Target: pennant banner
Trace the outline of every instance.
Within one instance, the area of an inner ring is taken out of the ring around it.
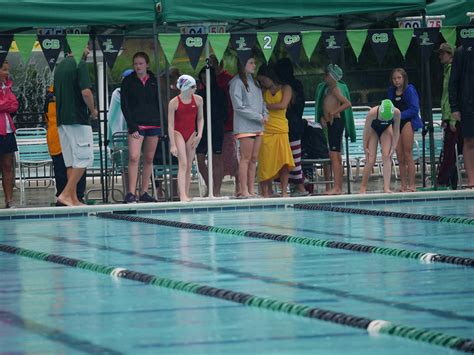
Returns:
[[[210,44],[219,63],[220,63],[227,48],[230,38],[230,34],[228,33],[210,33],[212,34],[208,34],[208,40]]]
[[[188,56],[190,60],[191,65],[193,69],[196,69],[197,63],[198,63],[206,42],[207,38],[207,34],[187,34],[185,35],[181,35],[181,40]]]
[[[320,31],[304,31],[306,32],[301,32],[302,36],[302,41],[305,52],[309,62],[310,60],[312,55],[320,39],[322,32]]]
[[[456,27],[452,26],[447,26],[449,27],[442,27],[440,30],[441,33],[445,41],[446,42],[454,49],[456,46]]]
[[[278,36],[278,32],[259,32],[258,31],[257,36],[258,41],[267,63],[270,58],[273,51],[277,42]]]
[[[474,46],[474,26],[462,26],[457,28],[458,35],[462,46],[466,48]]]
[[[380,64],[382,63],[385,56],[387,50],[392,41],[393,37],[393,32],[390,28],[385,30],[369,30],[368,33],[369,40],[374,51],[378,62]]]
[[[51,71],[53,71],[57,61],[59,55],[61,51],[64,47],[65,39],[65,35],[38,35],[38,40],[42,49],[44,55],[49,66]]]
[[[124,39],[124,35],[98,35],[97,37],[98,41],[106,62],[110,69],[112,69],[120,50]]]
[[[179,34],[160,34],[159,37],[160,44],[165,56],[167,61],[171,65],[172,62],[179,43],[181,39],[181,35]]]
[[[8,54],[11,44],[13,40],[13,34],[9,34],[7,35],[0,35],[0,66],[2,65],[6,58]]]
[[[74,34],[71,34],[67,35],[67,42],[76,61],[78,64],[81,59],[84,53],[84,49],[85,49],[89,41],[89,35],[87,34],[80,35]]]
[[[34,34],[15,34],[15,41],[17,45],[20,55],[25,65],[27,65],[28,64],[33,47],[38,37]]]
[[[302,44],[301,33],[297,32],[292,32],[294,33],[280,33],[280,37],[279,35],[280,41],[284,44],[294,63],[298,64],[299,62],[300,55],[301,49]]]
[[[414,32],[418,40],[419,45],[421,50],[421,59],[424,61],[428,61],[432,53],[437,42],[439,34],[439,28],[415,28]]]
[[[346,32],[347,37],[350,44],[353,50],[357,60],[358,61],[360,55],[367,38],[367,33],[368,31],[364,29],[360,30],[351,30]]]
[[[404,59],[409,46],[413,37],[413,28],[396,28],[398,29],[393,29],[393,35],[399,49]]]
[[[247,61],[252,55],[252,50],[256,44],[257,38],[255,33],[250,34],[231,34],[231,43],[232,47],[236,50],[239,60],[242,65],[245,65]]]
[[[328,55],[332,63],[339,63],[341,56],[343,52],[346,40],[346,31],[332,31],[328,32],[324,31],[322,33],[323,42],[325,46]]]

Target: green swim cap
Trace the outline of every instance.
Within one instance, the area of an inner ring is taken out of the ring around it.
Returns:
[[[395,108],[391,100],[387,99],[383,99],[379,107],[379,115],[383,120],[387,120],[387,121],[393,118]]]

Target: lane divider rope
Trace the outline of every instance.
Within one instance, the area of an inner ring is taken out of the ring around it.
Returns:
[[[443,216],[408,213],[392,211],[380,211],[367,209],[333,206],[322,204],[294,204],[292,208],[298,209],[313,210],[334,212],[358,214],[363,215],[379,216],[400,218],[409,219],[449,223],[469,225],[474,225],[474,218],[458,216]]]
[[[465,257],[452,256],[440,254],[385,247],[381,247],[345,242],[319,239],[262,232],[241,230],[237,229],[211,226],[175,221],[164,220],[113,213],[98,213],[97,216],[103,218],[151,224],[159,225],[184,229],[189,229],[212,232],[226,235],[265,239],[317,247],[323,247],[375,254],[392,256],[419,260],[426,263],[446,263],[474,267],[474,259]]]
[[[213,287],[196,283],[171,279],[117,267],[98,264],[86,261],[8,245],[0,244],[0,251],[43,261],[50,262],[108,275],[115,278],[122,278],[164,288],[217,298],[249,306],[308,318],[312,318],[365,330],[370,334],[386,334],[449,348],[464,352],[474,352],[474,340],[425,329],[396,324],[383,320],[374,320],[364,317],[355,316],[350,314],[311,307],[301,304],[283,301],[220,288]]]

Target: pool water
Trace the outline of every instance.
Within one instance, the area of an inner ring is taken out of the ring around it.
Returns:
[[[472,268],[440,263],[427,264],[411,259],[310,246],[203,231],[90,217],[0,221],[0,243],[126,269],[177,280],[181,280],[373,319],[381,319],[408,326],[433,330],[465,338],[474,338],[474,280]],[[457,352],[446,348],[388,335],[371,336],[365,330],[263,309],[249,307],[229,301],[163,288],[12,254],[0,253],[0,353],[31,353],[224,354],[401,354],[444,354]],[[294,209],[290,206],[274,208],[176,213],[137,213],[143,217],[347,242],[445,254],[472,258],[474,254],[473,226]],[[474,216],[472,200],[365,205],[356,207],[428,214]]]

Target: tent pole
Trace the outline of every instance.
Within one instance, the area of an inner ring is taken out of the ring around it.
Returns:
[[[163,138],[165,134],[164,129],[165,129],[164,120],[163,113],[164,115],[163,104],[161,97],[161,85],[160,64],[160,60],[158,51],[157,34],[158,36],[156,21],[153,24],[152,33],[153,31],[153,45],[156,69],[157,85],[157,92],[159,105],[160,119],[161,135],[160,133],[161,143],[161,151],[163,163],[163,166],[166,167],[165,143]],[[164,186],[168,186],[168,175],[166,172],[167,169],[165,168],[165,172],[163,178],[163,182]],[[153,191],[156,192],[155,181],[152,181],[153,187]],[[155,198],[157,197],[155,192]],[[171,175],[171,169],[170,172]]]
[[[108,139],[108,120],[107,116],[108,112],[108,100],[107,87],[108,89],[107,80],[107,64],[104,55],[103,57],[103,94],[104,110],[103,114],[104,130],[104,134],[103,145],[105,157],[104,162],[105,186],[105,198],[104,203],[108,203],[109,192],[108,181],[108,170],[107,147],[109,142]]]
[[[209,46],[209,40],[206,40],[205,48],[206,62],[206,101],[207,135],[207,147],[208,152],[207,156],[208,166],[208,198],[214,198],[213,189],[214,184],[213,177],[213,159],[212,140],[212,136],[211,97],[211,85],[210,72],[209,57],[210,53]]]
[[[105,201],[104,179],[103,154],[101,124],[101,113],[99,96],[98,87],[98,67],[97,58],[96,37],[95,30],[90,36],[92,40],[93,56],[94,69],[94,73],[96,81],[95,86],[96,84],[96,90],[94,90],[95,94],[95,98],[97,105],[97,110],[99,114],[98,117],[98,128],[99,148],[100,170],[100,177],[102,197],[102,201]]]

